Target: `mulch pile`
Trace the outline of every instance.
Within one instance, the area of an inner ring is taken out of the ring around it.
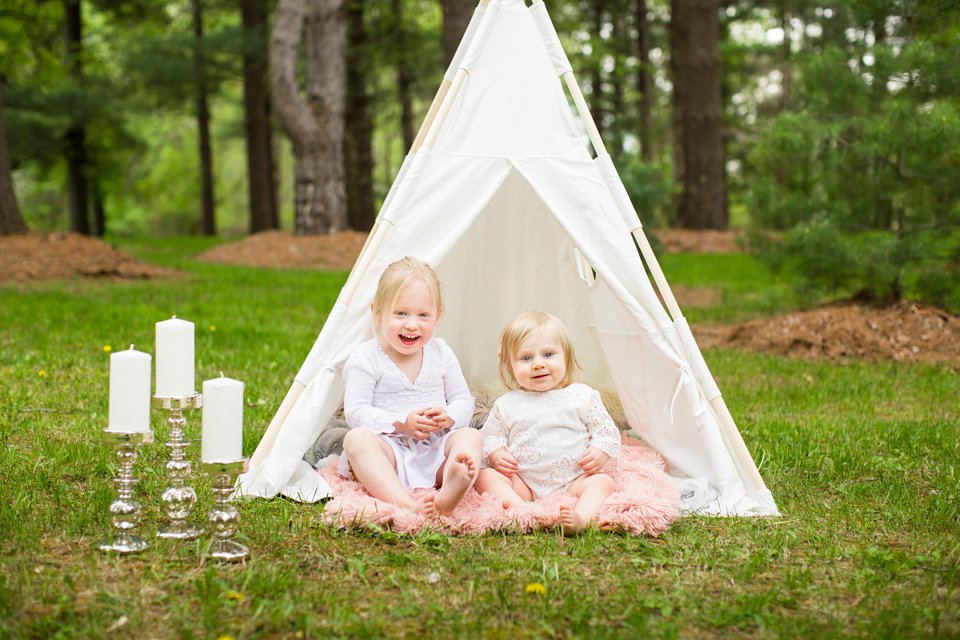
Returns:
[[[366,239],[366,232],[348,231],[318,236],[298,236],[286,231],[265,231],[247,237],[237,242],[217,246],[199,255],[198,259],[203,261],[237,265],[278,268],[348,270],[352,268]]]
[[[849,302],[733,325],[692,327],[700,346],[722,346],[792,357],[838,361],[855,360],[943,363],[960,363],[960,318],[935,307],[905,301],[881,310]],[[100,240],[71,233],[32,233],[0,237],[0,281],[27,281],[60,279],[78,276],[120,279],[165,278],[179,275],[173,270],[144,263]],[[354,264],[367,234],[351,230],[327,236],[294,236],[291,232],[271,231],[255,234],[240,241],[216,247],[198,256],[203,261],[260,267],[349,270]],[[680,229],[655,231],[667,251],[708,252],[739,251],[734,232],[700,232]],[[675,292],[682,303],[708,306],[716,296],[715,290],[677,287]]]
[[[886,308],[872,308],[849,302],[837,303],[806,311],[789,313],[778,317],[753,320],[743,324],[720,326],[693,326],[693,331],[700,346],[725,346],[790,357],[836,361],[861,360],[877,361],[882,360],[934,363],[960,362],[960,318],[935,307],[909,301],[901,301]]]
[[[674,229],[653,229],[648,232],[657,238],[667,252],[676,253],[680,252],[689,253],[738,253],[742,251],[738,243],[739,232],[732,231]]]
[[[0,236],[0,281],[32,281],[62,279],[76,276],[118,279],[144,279],[177,277],[178,271],[143,262],[99,239],[74,233],[49,233],[32,232],[25,234]]]

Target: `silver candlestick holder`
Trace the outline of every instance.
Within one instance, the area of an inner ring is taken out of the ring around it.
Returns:
[[[168,423],[170,428],[169,438],[165,445],[170,451],[170,459],[165,466],[168,479],[168,484],[161,497],[162,507],[169,521],[158,528],[158,537],[172,539],[189,540],[196,539],[203,532],[203,528],[187,521],[197,503],[197,496],[193,487],[186,483],[191,473],[191,463],[186,459],[185,449],[191,442],[184,439],[184,426],[186,421],[182,414],[184,410],[195,409],[202,406],[202,395],[196,392],[187,396],[154,396],[155,406],[169,411]]]
[[[208,516],[208,523],[214,537],[207,555],[217,560],[236,561],[244,560],[249,554],[249,547],[230,539],[238,529],[239,512],[230,502],[230,497],[234,490],[234,484],[238,475],[248,471],[248,457],[234,461],[202,461],[201,466],[203,471],[211,477],[213,494],[215,502]]]
[[[116,447],[120,464],[115,481],[118,486],[118,495],[109,508],[113,532],[105,537],[98,547],[102,551],[126,554],[145,550],[150,546],[143,538],[132,533],[139,522],[141,513],[141,506],[134,494],[134,487],[139,482],[133,475],[133,466],[138,456],[137,449],[140,445],[152,443],[154,439],[153,431],[122,432],[104,429],[102,437],[104,441]]]

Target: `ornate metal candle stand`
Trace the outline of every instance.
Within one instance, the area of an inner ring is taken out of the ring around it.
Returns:
[[[184,439],[184,430],[185,420],[182,414],[183,410],[195,409],[202,406],[202,395],[197,393],[187,396],[154,396],[155,405],[170,412],[168,423],[170,427],[169,440],[164,444],[170,449],[170,459],[165,466],[169,483],[161,497],[163,509],[170,521],[158,528],[158,537],[171,539],[190,540],[197,538],[204,530],[187,521],[197,502],[196,492],[186,481],[191,472],[191,464],[186,458],[184,451],[190,442]]]
[[[207,555],[218,560],[237,561],[245,559],[249,554],[248,547],[230,539],[238,529],[239,512],[230,502],[230,497],[234,490],[234,484],[238,475],[248,471],[248,458],[243,458],[236,461],[202,461],[201,466],[203,471],[211,477],[215,503],[208,516],[208,523],[214,537]]]
[[[132,529],[140,522],[141,506],[134,496],[134,488],[138,481],[133,475],[133,465],[138,456],[137,451],[139,445],[153,443],[154,437],[153,431],[123,432],[104,429],[103,440],[116,447],[120,465],[115,481],[118,486],[118,497],[110,505],[111,522],[113,529],[112,535],[108,535],[98,546],[99,550],[124,554],[142,551],[148,548],[148,544],[142,537],[132,534]]]

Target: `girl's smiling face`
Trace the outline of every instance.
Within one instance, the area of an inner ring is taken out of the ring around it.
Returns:
[[[380,329],[380,343],[391,357],[404,358],[418,353],[431,338],[440,315],[429,289],[425,284],[417,282],[412,284],[401,291],[392,309],[382,309],[376,321]]]
[[[514,377],[521,388],[530,391],[549,391],[561,385],[566,375],[566,361],[565,354],[558,340],[550,333],[542,329],[533,332],[519,344],[511,363]]]

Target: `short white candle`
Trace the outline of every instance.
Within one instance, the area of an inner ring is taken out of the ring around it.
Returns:
[[[202,461],[236,461],[242,459],[242,433],[244,384],[240,381],[222,377],[204,381],[202,387],[203,396],[201,457]]]
[[[164,397],[184,397],[193,395],[195,391],[194,346],[194,323],[174,317],[170,319],[156,323],[156,395]]]
[[[132,344],[129,350],[116,352],[110,355],[109,400],[108,430],[120,432],[145,432],[150,430],[151,355],[135,350]]]

